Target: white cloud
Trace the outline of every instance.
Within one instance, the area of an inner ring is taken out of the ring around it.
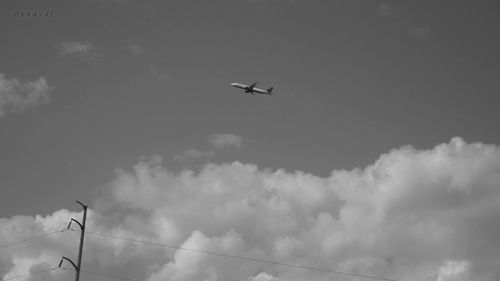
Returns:
[[[149,65],[149,68],[150,72],[156,80],[163,81],[165,81],[170,79],[170,75],[165,72],[161,71],[156,67],[152,65]]]
[[[227,254],[386,277],[406,281],[429,280],[450,281],[463,280],[496,281],[500,275],[500,227],[497,222],[500,212],[500,147],[476,143],[469,144],[457,137],[430,150],[418,150],[408,146],[396,149],[384,154],[373,164],[363,169],[335,170],[326,178],[302,172],[273,171],[244,163],[209,164],[199,171],[185,170],[175,173],[163,166],[159,157],[142,160],[129,171],[118,170],[114,181],[103,188],[89,214],[88,231],[103,233]],[[163,280],[181,281],[204,280],[288,280],[369,280],[233,259],[188,251],[127,242],[88,234],[85,241],[84,266],[92,271],[150,281]],[[36,263],[58,261],[61,254],[74,256],[79,233],[68,232],[3,249],[0,253],[1,269],[6,274],[21,273]],[[63,210],[46,217],[13,217],[0,220],[0,245],[64,225],[71,217],[78,218],[82,215]],[[50,280],[64,280],[55,271]]]
[[[469,280],[471,279],[464,275],[466,275],[469,269],[469,265],[467,262],[463,261],[459,262],[455,261],[446,261],[446,263],[442,266],[439,269],[438,277],[436,281],[456,281]]]
[[[25,109],[34,107],[39,104],[46,103],[50,101],[49,89],[50,89],[45,78],[41,77],[34,81],[22,83],[17,79],[7,79],[4,74],[0,74],[0,117],[2,117],[8,112],[17,112],[24,111]]]
[[[94,46],[89,42],[67,41],[65,41],[58,44],[59,52],[62,57],[73,56],[85,62],[94,62],[98,58],[98,54]]]
[[[106,2],[122,4],[129,4],[137,0],[102,0],[100,1]]]
[[[378,15],[383,16],[389,16],[393,15],[393,10],[389,4],[382,2],[381,2],[378,7]]]
[[[413,35],[418,39],[422,39],[426,38],[429,34],[431,30],[428,26],[424,26],[420,27],[417,27],[412,29]]]
[[[215,150],[233,147],[237,148],[241,147],[243,141],[243,137],[232,134],[211,134],[207,139],[209,145],[214,149],[206,151],[202,151],[192,148],[187,150],[180,154],[174,156],[174,160],[180,162],[184,162],[194,160],[204,159],[209,158],[215,156]]]
[[[139,45],[130,43],[132,44],[128,44],[124,47],[126,51],[130,52],[131,54],[138,55],[142,55],[146,53],[146,52],[145,48]]]
[[[208,141],[210,145],[217,149],[232,147],[238,148],[241,147],[243,140],[244,139],[240,136],[232,134],[214,134],[210,136],[209,135]]]
[[[248,281],[277,281],[280,279],[276,278],[270,274],[265,272],[262,272],[257,275],[257,276],[249,278]]]
[[[194,149],[188,149],[181,154],[175,155],[174,158],[175,161],[183,162],[186,161],[200,159],[212,157],[216,154],[212,151],[201,151]]]

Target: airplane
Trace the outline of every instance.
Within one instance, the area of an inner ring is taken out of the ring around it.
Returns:
[[[255,88],[255,85],[258,83],[256,82],[249,86],[243,84],[237,83],[231,83],[231,86],[241,89],[245,90],[245,93],[250,93],[253,95],[255,95],[255,93],[263,94],[272,95],[273,87],[271,87],[266,90]]]

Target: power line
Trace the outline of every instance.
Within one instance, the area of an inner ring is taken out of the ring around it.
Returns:
[[[374,276],[354,273],[331,270],[307,266],[300,265],[267,260],[233,255],[202,250],[183,247],[179,246],[164,244],[156,242],[147,241],[134,239],[130,238],[120,237],[108,234],[86,231],[88,234],[127,241],[145,244],[162,247],[182,250],[189,251],[211,255],[214,255],[229,258],[242,260],[260,263],[271,264],[289,267],[293,268],[324,272],[355,277],[389,281],[398,281],[398,280]]]
[[[65,270],[69,270],[76,271],[75,269],[62,267],[52,267],[54,268],[49,268],[31,273],[7,278],[8,279],[3,279],[3,281],[12,280],[30,276],[42,273],[49,271],[53,271],[58,269]],[[113,279],[131,281],[142,281],[138,279],[134,279],[120,276],[116,276],[108,274],[89,271],[81,270],[82,273],[87,274],[98,276],[100,276]]]
[[[142,281],[139,279],[134,279],[126,277],[121,276],[117,276],[104,273],[93,272],[91,271],[81,270],[81,273],[104,277],[114,279],[120,280],[135,281]],[[70,270],[77,271],[74,269],[70,268],[60,267],[60,269],[65,270]]]
[[[254,262],[284,266],[293,268],[324,272],[355,277],[389,281],[398,281],[398,280],[374,276],[354,273],[338,271],[294,264],[280,262],[254,258],[233,255],[208,251],[204,250],[195,249],[172,245],[123,237],[120,237],[108,234],[85,231],[87,233],[92,235],[138,243],[147,244],[149,245],[182,250],[230,258]],[[81,270],[82,273],[105,277],[118,280],[133,281],[141,281],[141,280],[101,273]],[[64,232],[65,229],[43,234],[19,241],[0,246],[0,247],[4,247],[25,242],[60,232]],[[40,271],[32,272],[28,274],[11,277],[2,280],[7,281],[30,276],[58,269],[59,268],[48,268]],[[65,270],[68,268],[60,267],[61,269]]]
[[[52,268],[50,268],[34,272],[30,272],[32,273],[17,276],[11,277],[4,279],[3,280],[3,281],[12,280],[16,279],[30,276],[42,273],[49,271],[52,271],[58,269],[54,267]]]
[[[89,274],[99,276],[105,277],[113,279],[121,280],[134,281],[142,281],[138,279],[133,279],[125,277],[115,276],[107,274],[94,272],[88,271],[86,271],[82,270],[81,272],[85,274]]]
[[[17,241],[2,245],[0,245],[0,248],[5,248],[14,245],[23,243],[40,238],[55,234],[56,233],[64,232],[66,230],[64,229],[60,230],[57,230],[52,232],[46,233],[28,238],[26,239]]]

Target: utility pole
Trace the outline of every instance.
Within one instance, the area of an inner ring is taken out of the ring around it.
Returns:
[[[72,218],[67,227],[68,230],[73,222],[77,223],[80,226],[81,230],[79,249],[77,264],[75,266],[75,263],[70,259],[63,256],[59,264],[60,268],[64,260],[66,260],[72,264],[76,271],[75,277],[75,281],[79,281],[80,274],[81,268],[81,264],[83,249],[84,238],[86,221],[87,209],[88,206],[85,205],[79,201],[75,201],[83,207],[84,212],[83,215],[83,222],[81,223],[76,220]]]

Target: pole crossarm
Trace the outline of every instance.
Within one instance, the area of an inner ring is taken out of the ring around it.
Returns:
[[[79,202],[81,201],[76,200],[75,202],[81,205],[84,210],[86,210],[88,206],[83,204],[84,203]]]
[[[79,269],[75,263],[70,259],[66,257],[63,256],[60,261],[58,267],[59,268],[61,268],[63,261],[65,260],[71,263],[73,267],[74,267],[76,271],[79,271]]]
[[[83,232],[84,230],[84,226],[78,221],[72,218],[71,219],[67,227],[67,231],[70,227],[72,222],[73,222],[77,223],[80,227]]]

